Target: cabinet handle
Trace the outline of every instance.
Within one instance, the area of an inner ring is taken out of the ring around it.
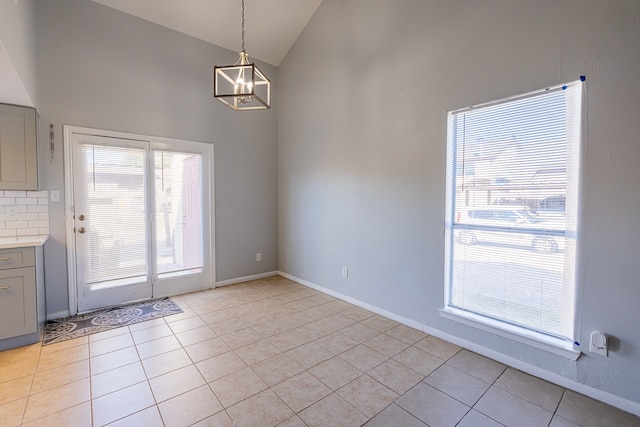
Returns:
[[[11,288],[8,286],[0,286],[0,291],[7,290]]]
[[[8,257],[3,257],[5,258],[0,258],[0,261],[7,261],[11,259]]]

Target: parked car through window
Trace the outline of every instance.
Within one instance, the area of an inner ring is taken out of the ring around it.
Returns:
[[[459,242],[465,245],[472,245],[478,242],[507,245],[527,246],[538,252],[553,252],[564,249],[564,231],[560,228],[561,224],[539,218],[535,215],[526,206],[488,206],[461,209],[456,216],[456,223],[463,226],[456,229],[456,237]]]

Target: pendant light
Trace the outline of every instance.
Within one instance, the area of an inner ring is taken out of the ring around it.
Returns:
[[[270,81],[259,69],[255,64],[250,62],[248,55],[245,50],[244,29],[244,0],[242,0],[241,30],[242,44],[242,50],[239,54],[239,59],[233,65],[223,66],[214,66],[214,97],[234,110],[238,111],[245,110],[252,110],[269,109],[271,100],[271,85]]]

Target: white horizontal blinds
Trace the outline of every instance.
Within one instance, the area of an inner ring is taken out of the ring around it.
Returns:
[[[566,230],[575,230],[577,195],[580,103],[575,96],[582,89],[577,83],[450,113],[449,122],[451,174],[450,181],[451,240],[449,259],[450,274],[449,305],[461,309],[536,331],[556,336],[571,338],[573,333],[575,233]]]
[[[172,275],[201,272],[203,267],[203,257],[202,238],[203,234],[202,211],[202,156],[198,154],[163,151],[154,151],[156,206],[156,237],[157,271],[160,277]]]
[[[84,214],[88,249],[88,257],[85,272],[85,279],[92,289],[100,289],[143,282],[147,280],[147,249],[145,199],[145,151],[141,149],[95,145],[86,144],[81,147],[84,177],[82,187],[84,203],[83,212],[76,211],[76,215]]]
[[[585,87],[580,81],[568,86],[565,97],[567,116],[567,174],[569,178],[567,182],[566,205],[566,239],[564,281],[574,286],[563,286],[561,321],[562,330],[576,331],[575,324],[576,320],[575,311],[576,253],[578,242],[578,209],[581,191],[580,186],[580,170],[582,138],[582,117],[584,109],[583,98]]]

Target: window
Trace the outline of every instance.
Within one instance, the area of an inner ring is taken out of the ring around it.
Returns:
[[[568,347],[574,338],[576,238],[580,159],[580,140],[583,79],[572,83],[481,105],[453,111],[448,114],[448,133],[445,312],[521,336]]]

